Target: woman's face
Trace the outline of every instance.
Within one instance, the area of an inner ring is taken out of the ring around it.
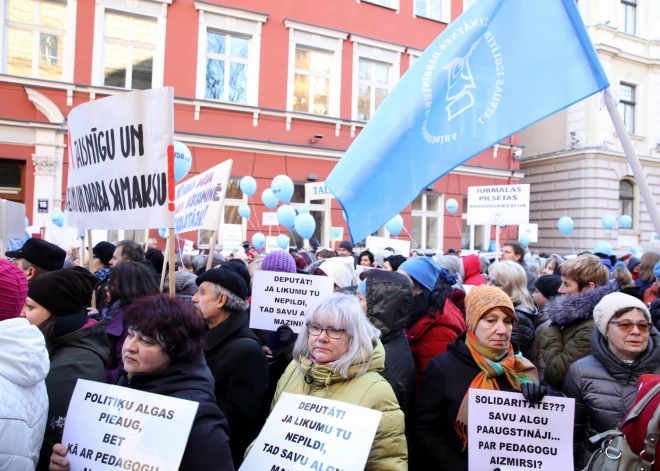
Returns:
[[[641,266],[638,264],[632,268],[631,273],[636,274],[640,274]]]
[[[502,309],[497,307],[488,311],[481,319],[478,323],[475,332],[476,337],[480,343],[491,350],[500,352],[506,350],[509,344],[511,335],[513,328],[513,319]]]
[[[384,263],[384,267],[383,268],[388,271],[393,271],[393,269],[390,264],[389,261],[385,261]]]
[[[366,256],[362,256],[360,260],[360,265],[362,266],[371,267],[372,265],[372,264],[368,256],[364,255]]]
[[[27,298],[21,316],[26,318],[30,324],[38,327],[44,322],[51,317],[51,313],[42,306],[35,301],[28,297]]]
[[[122,350],[122,356],[126,372],[132,374],[138,373],[149,374],[157,374],[168,368],[171,362],[169,356],[164,352],[163,348],[154,338],[141,334],[139,331],[129,328]]]
[[[639,309],[633,309],[614,320],[610,321],[606,331],[609,348],[616,357],[622,360],[635,360],[640,353],[646,351],[648,344],[650,326],[644,314]],[[648,328],[640,330],[639,325],[631,325],[640,323],[645,324]]]
[[[349,351],[350,343],[350,337],[348,333],[343,330],[343,326],[322,326],[312,322],[308,327],[309,336],[308,343],[308,348],[310,353],[317,363],[324,364],[334,362],[340,359]],[[311,330],[320,328],[325,329],[318,335],[312,335]],[[331,338],[339,336],[341,338]],[[328,334],[329,330],[330,336]]]
[[[510,296],[511,295],[510,290],[507,285],[506,285],[502,279],[497,279],[494,275],[490,276],[490,274],[487,283],[488,285],[493,286],[499,288],[503,291],[508,295]]]

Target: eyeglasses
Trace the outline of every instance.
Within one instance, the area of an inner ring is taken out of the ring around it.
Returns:
[[[619,329],[623,332],[630,332],[635,325],[640,332],[646,333],[650,331],[652,325],[648,322],[640,322],[636,323],[629,321],[626,320],[622,321],[612,321],[608,323],[617,325]]]
[[[307,329],[310,335],[315,336],[320,336],[323,331],[325,331],[327,336],[332,339],[340,339],[343,335],[343,333],[347,330],[343,329],[327,328],[322,328],[316,325],[312,324],[307,324]]]

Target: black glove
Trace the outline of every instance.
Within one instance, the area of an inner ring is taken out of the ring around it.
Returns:
[[[521,383],[521,391],[523,395],[530,403],[535,404],[540,403],[545,396],[547,392],[547,387],[532,383]]]
[[[283,325],[277,329],[277,332],[279,341],[282,345],[287,346],[293,343],[296,339],[296,335],[289,326]]]

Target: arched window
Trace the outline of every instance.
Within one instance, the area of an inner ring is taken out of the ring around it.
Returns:
[[[620,181],[619,190],[619,197],[620,203],[621,215],[626,215],[632,218],[633,222],[633,226],[635,225],[634,208],[635,193],[634,184],[630,181],[625,179]]]

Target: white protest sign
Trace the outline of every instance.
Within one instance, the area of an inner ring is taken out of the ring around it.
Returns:
[[[328,230],[328,239],[330,240],[339,241],[343,240],[344,232],[344,228],[342,227],[332,227],[331,230]]]
[[[184,254],[192,254],[192,253],[194,249],[194,245],[193,241],[188,239],[184,239],[183,255]]]
[[[319,299],[332,293],[334,288],[334,281],[331,277],[272,272],[259,270],[254,273],[252,291],[250,318],[250,328],[275,331],[280,325],[289,325],[295,333],[299,333],[305,326],[305,312]]]
[[[239,471],[268,470],[292,471],[315,470],[360,471],[364,470],[381,417],[382,412],[343,402],[315,397],[286,393],[281,395]]]
[[[242,245],[243,239],[243,228],[241,224],[224,224],[222,227],[222,249],[228,251],[232,251],[238,247]]]
[[[174,218],[174,226],[176,234],[201,229],[213,231],[217,230],[222,212],[227,187],[233,161],[228,160],[176,186],[176,206]]]
[[[262,225],[267,226],[275,226],[279,225],[279,223],[276,212],[266,212],[262,213]]]
[[[174,471],[178,470],[198,407],[197,402],[144,392],[132,389],[79,379],[70,402],[61,443],[69,450],[67,456],[71,470],[90,470],[99,471],[121,469],[157,469],[161,471]]]
[[[326,186],[324,182],[315,182],[311,183],[305,183],[305,199],[307,202],[313,200],[322,200],[333,199],[334,197]]]
[[[168,189],[173,180],[173,159],[170,184],[168,176],[168,146],[173,151],[173,89],[168,87],[120,94],[82,104],[74,108],[68,115],[69,160],[66,205],[68,225],[81,229],[146,229],[158,227],[173,227],[174,193],[173,188]]]
[[[395,253],[408,257],[410,254],[411,243],[408,241],[396,239],[389,239],[381,237],[369,236],[365,242],[368,249],[375,254],[382,250],[389,248],[394,249]]]
[[[519,225],[519,236],[524,234],[528,236],[531,242],[538,242],[538,224],[528,224],[524,225]]]
[[[468,187],[467,225],[494,225],[498,226],[509,225],[525,225],[529,223],[530,198],[530,184],[517,184],[515,185],[500,185],[490,186]]]
[[[25,208],[25,204],[19,203],[12,201],[1,199],[0,202],[0,227],[3,239],[17,238],[24,239],[25,229],[25,219],[26,213]]]
[[[574,399],[546,396],[540,404],[530,404],[521,394],[477,389],[469,389],[468,434],[469,471],[491,471],[497,467],[504,471],[513,471],[533,469],[546,470],[573,470],[573,427],[575,403]]]
[[[282,250],[277,243],[277,236],[266,236],[266,244],[265,251],[266,253],[270,253],[274,251]]]

